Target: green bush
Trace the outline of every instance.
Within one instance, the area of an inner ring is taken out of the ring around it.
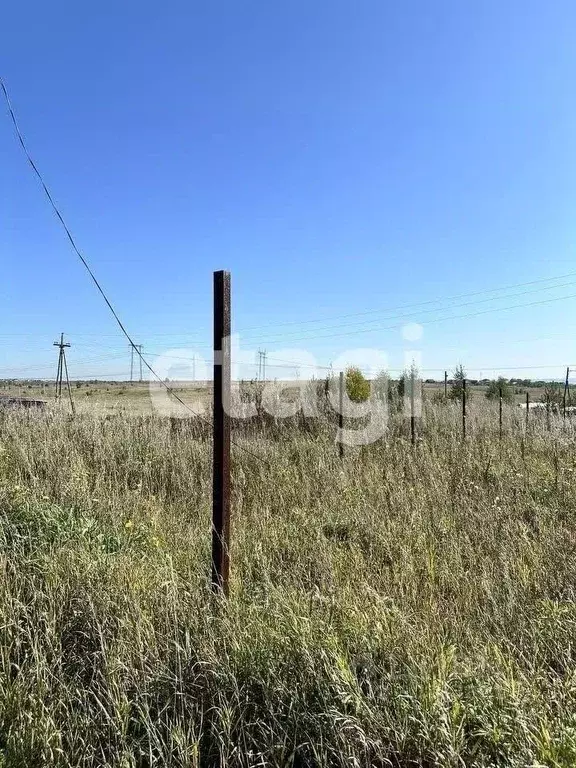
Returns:
[[[346,390],[349,397],[353,402],[365,402],[370,396],[370,383],[364,376],[359,368],[353,367],[348,367],[345,372]]]
[[[454,372],[453,378],[449,392],[449,398],[453,400],[462,400],[464,391],[464,382],[466,379],[466,372],[462,365],[458,365]],[[466,389],[466,397],[468,401],[471,397],[471,391],[468,386]]]
[[[490,381],[485,395],[488,400],[498,400],[502,396],[503,401],[507,403],[512,403],[514,399],[514,392],[508,381],[504,377],[500,377],[496,380]]]

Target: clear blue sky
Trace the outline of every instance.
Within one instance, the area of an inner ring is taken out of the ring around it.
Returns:
[[[404,349],[421,349],[424,369],[464,363],[474,375],[491,367],[533,366],[526,374],[562,376],[561,366],[576,362],[576,298],[498,312],[484,311],[576,294],[576,276],[458,300],[449,297],[576,272],[576,4],[571,0],[487,0],[471,4],[459,0],[234,2],[10,3],[3,11],[0,68],[31,151],[81,247],[133,335],[150,352],[179,347],[205,352],[210,342],[212,270],[227,267],[233,275],[235,329],[258,327],[243,334],[245,347],[266,349],[271,358],[287,347],[305,348],[325,365],[355,346],[387,351],[391,368],[402,368]],[[72,340],[71,373],[79,375],[128,371],[130,353],[102,302],[70,248],[16,142],[4,105],[0,111],[0,376],[21,370],[49,376],[56,360],[51,343],[62,329]],[[420,343],[403,342],[398,315],[408,313],[425,328]],[[438,318],[477,312],[484,314],[441,322]],[[398,312],[399,305],[436,302]],[[544,372],[535,366],[558,365]]]

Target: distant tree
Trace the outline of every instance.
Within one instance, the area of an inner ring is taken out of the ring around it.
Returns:
[[[390,400],[390,383],[388,375],[386,371],[382,370],[376,376],[372,384],[372,389],[376,397],[381,400]]]
[[[553,405],[561,405],[563,402],[563,386],[557,383],[550,383],[545,386],[544,392],[541,397],[542,402]]]
[[[514,390],[506,379],[500,376],[497,380],[490,381],[485,395],[488,400],[498,400],[501,392],[503,401],[507,403],[513,402],[514,398]]]
[[[406,382],[407,378],[407,375],[404,371],[397,382],[396,389],[399,400],[403,400],[406,390],[407,392],[407,386]]]
[[[370,383],[364,376],[359,368],[355,367],[350,367],[346,369],[345,375],[346,391],[350,399],[354,402],[364,402],[370,398]]]
[[[464,382],[466,379],[466,372],[462,365],[458,365],[453,374],[453,378],[449,392],[449,398],[455,400],[463,400]],[[467,399],[471,398],[471,392],[468,388],[466,392]]]

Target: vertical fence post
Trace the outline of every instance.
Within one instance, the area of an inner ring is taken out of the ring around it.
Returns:
[[[565,420],[566,416],[567,396],[569,388],[569,379],[570,369],[571,368],[567,367],[563,397],[563,417]]]
[[[416,371],[412,370],[410,380],[410,410],[411,432],[411,442],[414,446],[416,442],[416,429],[415,406],[415,372]]]
[[[344,423],[344,399],[345,377],[344,373],[342,370],[339,375],[339,414],[338,418],[340,438],[339,443],[339,455],[340,459],[344,459],[344,444],[342,440],[342,434]]]
[[[214,342],[213,381],[213,482],[212,535],[212,589],[224,596],[228,596],[229,568],[230,518],[230,419],[229,415],[231,374],[230,348],[231,316],[230,272],[217,270],[214,274]]]
[[[525,427],[525,431],[528,432],[529,424],[529,419],[530,399],[530,395],[528,391],[526,393],[526,410]]]
[[[467,428],[466,419],[467,415],[466,410],[466,396],[467,386],[466,379],[463,379],[462,384],[462,435],[465,440],[466,438]]]
[[[502,385],[499,388],[499,437],[501,441],[503,432],[503,402]]]
[[[448,373],[446,370],[444,373],[444,397],[446,401],[448,392],[447,388],[448,380]]]

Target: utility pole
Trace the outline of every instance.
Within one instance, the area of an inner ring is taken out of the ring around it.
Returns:
[[[142,349],[143,345],[139,344],[131,344],[130,348],[131,352],[130,375],[130,383],[133,384],[134,382],[134,351],[136,350],[138,354],[139,360],[139,380],[141,383],[143,379],[142,368]]]
[[[258,362],[258,370],[257,381],[266,381],[266,359],[267,355],[266,351],[262,350],[258,350],[259,361]]]
[[[54,342],[53,345],[60,347],[55,385],[55,397],[58,401],[61,393],[61,382],[62,362],[63,340],[63,334],[61,334],[60,342]]]
[[[75,410],[69,378],[65,349],[71,347],[70,343],[64,343],[64,334],[61,332],[60,342],[54,342],[53,345],[59,347],[59,352],[56,382],[56,399],[59,400],[61,399],[64,374],[65,374],[72,415],[75,415]]]

